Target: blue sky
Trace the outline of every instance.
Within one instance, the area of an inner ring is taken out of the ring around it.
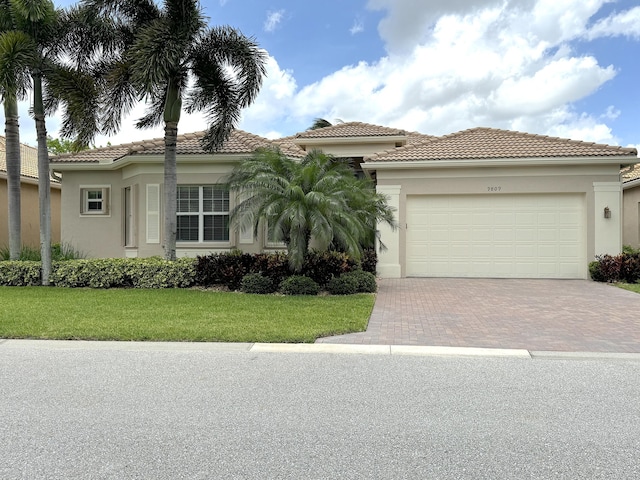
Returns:
[[[315,2],[288,0],[204,0],[202,6],[212,25],[228,24],[253,37],[269,53],[268,74],[256,103],[245,111],[239,128],[270,137],[289,135],[307,128],[316,117],[366,122],[440,135],[478,126],[496,127],[624,146],[640,144],[640,65],[640,7],[637,0],[330,0]],[[126,142],[162,136],[162,129],[135,131],[130,120],[125,121],[121,133],[110,139],[98,137],[97,144]],[[202,116],[183,116],[179,128],[182,133],[204,129]],[[35,134],[24,105],[21,121],[23,142],[35,144]],[[55,117],[48,120],[49,132],[56,137],[59,120]],[[143,114],[142,104],[133,115]]]

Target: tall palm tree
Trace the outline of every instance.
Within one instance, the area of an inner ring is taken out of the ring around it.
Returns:
[[[179,121],[183,110],[189,113],[204,111],[209,125],[202,142],[205,149],[214,151],[225,141],[239,120],[242,109],[252,103],[258,93],[265,71],[266,53],[250,38],[229,27],[208,28],[198,0],[164,0],[160,9],[153,0],[84,0],[83,4],[106,18],[112,18],[125,33],[121,37],[123,42],[119,51],[111,57],[106,72],[106,133],[113,133],[119,128],[122,115],[128,112],[139,99],[147,100],[147,112],[135,125],[140,128],[165,124],[164,195],[164,238],[165,258],[172,260],[176,258],[176,231],[177,178],[176,147]]]
[[[94,105],[98,90],[89,72],[82,72],[62,63],[64,47],[68,47],[73,24],[73,16],[56,9],[51,0],[5,0],[0,3],[0,10],[3,14],[2,24],[6,30],[0,42],[0,73],[7,74],[2,80],[2,85],[10,85],[12,81],[19,86],[15,91],[22,94],[32,87],[33,104],[31,110],[35,121],[38,147],[38,178],[40,225],[40,246],[42,262],[42,285],[48,285],[51,268],[51,221],[50,198],[50,172],[45,117],[60,105],[64,106],[62,134],[75,133],[80,143],[87,143],[98,130],[97,117],[91,108],[77,108],[78,105]],[[13,68],[4,69],[4,58]]]
[[[17,26],[13,8],[11,3],[5,0],[0,2],[0,96],[3,102],[5,118],[5,150],[7,169],[8,203],[8,223],[10,259],[16,260],[20,257],[21,247],[21,185],[20,181],[21,169],[19,126],[18,109],[18,101],[24,99],[30,87],[30,78],[27,66],[32,58],[33,44],[30,38],[23,33],[16,30]]]
[[[240,229],[252,228],[256,237],[261,225],[266,222],[275,239],[283,242],[287,245],[290,269],[300,271],[312,240],[321,250],[333,246],[342,249],[359,260],[363,246],[367,244],[378,222],[384,222],[395,228],[393,209],[389,207],[384,196],[376,192],[371,181],[356,178],[352,170],[346,163],[318,151],[311,152],[301,161],[289,159],[279,151],[266,149],[260,151],[236,167],[229,176],[227,185],[230,190],[236,192],[239,202],[231,213],[231,219]]]

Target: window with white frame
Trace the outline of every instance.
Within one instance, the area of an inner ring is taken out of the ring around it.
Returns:
[[[188,186],[180,185],[177,192],[177,242],[208,242],[229,241],[229,192],[223,188],[215,185],[199,186]]]
[[[109,192],[110,188],[107,186],[87,186],[80,189],[81,195],[81,214],[86,215],[109,215]]]
[[[276,233],[273,224],[267,223],[265,230],[265,246],[268,248],[281,248],[286,246],[285,241],[276,239]]]

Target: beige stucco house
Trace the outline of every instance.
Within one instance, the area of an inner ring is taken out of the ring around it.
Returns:
[[[39,221],[38,173],[37,162],[37,149],[21,143],[21,239],[23,244],[36,249],[40,244]],[[9,242],[8,233],[8,202],[5,137],[0,136],[0,247],[8,246]],[[51,178],[51,205],[52,239],[54,243],[60,242],[60,218],[61,184],[57,179]]]
[[[235,199],[218,186],[236,163],[260,147],[278,147],[295,159],[314,149],[352,160],[357,170],[375,179],[378,190],[386,194],[397,212],[398,230],[380,227],[381,239],[388,249],[379,255],[379,274],[384,277],[425,276],[531,278],[587,278],[587,263],[598,254],[619,252],[622,245],[622,186],[619,169],[637,163],[636,150],[487,128],[478,128],[439,137],[352,121],[278,140],[268,140],[237,129],[217,154],[203,152],[198,141],[202,134],[181,135],[178,140],[178,256],[194,255],[237,248],[250,252],[264,251],[280,245],[270,245],[264,233],[255,239],[250,232],[238,232],[228,229],[228,213]],[[82,152],[52,159],[53,170],[63,174],[62,239],[94,257],[113,257],[162,255],[162,223],[163,139],[158,139]]]
[[[633,168],[623,170],[622,174],[623,180],[623,203],[624,207],[623,220],[623,244],[628,245],[636,249],[640,249],[640,165],[637,165]]]

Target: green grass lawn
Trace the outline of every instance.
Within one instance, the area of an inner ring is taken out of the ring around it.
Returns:
[[[638,284],[618,283],[617,286],[624,289],[632,291],[638,293],[640,293],[640,284],[639,284]]]
[[[365,330],[374,302],[374,295],[300,297],[245,294],[183,289],[150,290],[136,289],[120,289],[106,290],[33,287],[0,287],[0,338],[75,339],[98,340],[250,342],[312,342],[319,337]]]

